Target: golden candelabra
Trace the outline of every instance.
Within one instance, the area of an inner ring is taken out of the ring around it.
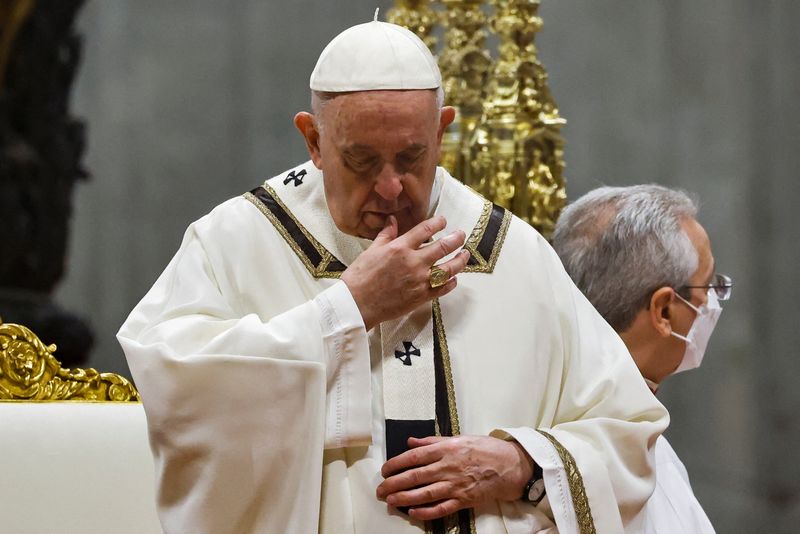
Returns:
[[[386,19],[407,27],[418,35],[435,51],[434,26],[430,21],[436,18],[445,29],[443,46],[438,55],[447,104],[457,108],[457,118],[446,133],[443,142],[441,163],[455,176],[494,202],[507,208],[548,237],[552,231],[556,220],[566,202],[563,153],[564,142],[559,130],[565,123],[549,91],[546,71],[538,59],[534,39],[543,24],[538,14],[540,0],[460,0],[440,0],[434,3],[441,9],[435,10],[427,0],[398,0]],[[499,41],[496,60],[486,47],[487,29],[495,34]]]

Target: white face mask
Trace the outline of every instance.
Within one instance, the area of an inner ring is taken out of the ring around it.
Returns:
[[[698,308],[676,293],[676,296],[693,309],[697,315],[689,331],[685,337],[678,334],[673,331],[672,335],[686,342],[686,348],[682,361],[672,374],[697,368],[701,363],[709,340],[722,310],[719,304],[715,290],[711,287],[708,291],[707,302]]]

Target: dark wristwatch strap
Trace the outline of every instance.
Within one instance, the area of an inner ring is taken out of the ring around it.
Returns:
[[[534,462],[534,467],[532,476],[524,488],[521,498],[523,501],[538,505],[544,497],[546,493],[544,483],[543,469]]]

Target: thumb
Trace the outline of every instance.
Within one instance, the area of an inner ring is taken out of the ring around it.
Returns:
[[[387,219],[384,227],[374,240],[374,243],[384,244],[389,242],[395,239],[398,234],[398,230],[396,218],[392,215],[388,215]]]

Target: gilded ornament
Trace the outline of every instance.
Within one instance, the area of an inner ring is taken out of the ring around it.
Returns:
[[[430,267],[429,278],[429,284],[432,289],[435,289],[445,285],[448,281],[450,277],[449,278],[448,272],[437,266]]]
[[[101,373],[94,369],[62,369],[60,363],[53,355],[57,348],[54,344],[46,345],[30,330],[24,326],[11,323],[4,323],[0,319],[0,401],[16,400],[37,401],[81,400],[90,401],[140,401],[139,394],[131,383],[122,376],[112,373]]]
[[[435,53],[437,41],[432,32],[438,21],[438,14],[430,5],[430,0],[396,0],[395,7],[391,8],[387,13],[386,21],[392,23],[405,27],[414,33],[428,46],[431,51]]]
[[[471,140],[470,181],[477,190],[500,205],[506,207],[548,237],[552,231],[556,220],[566,202],[565,185],[563,175],[563,141],[559,130],[565,122],[560,116],[548,88],[546,71],[538,60],[533,39],[543,24],[538,14],[539,0],[492,0],[495,10],[489,21],[490,26],[500,39],[499,55],[488,76],[482,116]]]
[[[445,104],[455,107],[457,111],[456,118],[443,135],[441,163],[450,173],[463,179],[467,185],[473,185],[466,179],[465,168],[469,161],[470,153],[468,142],[482,113],[482,98],[486,75],[493,63],[485,42],[487,34],[484,30],[486,16],[481,7],[483,0],[440,0],[445,8],[441,18],[445,31],[443,48],[439,56],[439,64],[442,75],[442,83],[445,94]]]
[[[534,40],[543,23],[538,14],[539,0],[491,0],[492,13],[487,17],[487,3],[480,0],[439,0],[441,23],[445,30],[443,47],[438,57],[447,103],[457,109],[456,119],[443,136],[440,164],[465,183],[495,203],[510,210],[548,237],[566,201],[564,170],[562,127],[565,123],[550,92],[546,71],[538,59]],[[422,38],[433,49],[432,35],[436,13],[426,1],[397,1],[387,20],[406,26]],[[498,36],[497,58],[493,60],[486,47],[487,27]]]

